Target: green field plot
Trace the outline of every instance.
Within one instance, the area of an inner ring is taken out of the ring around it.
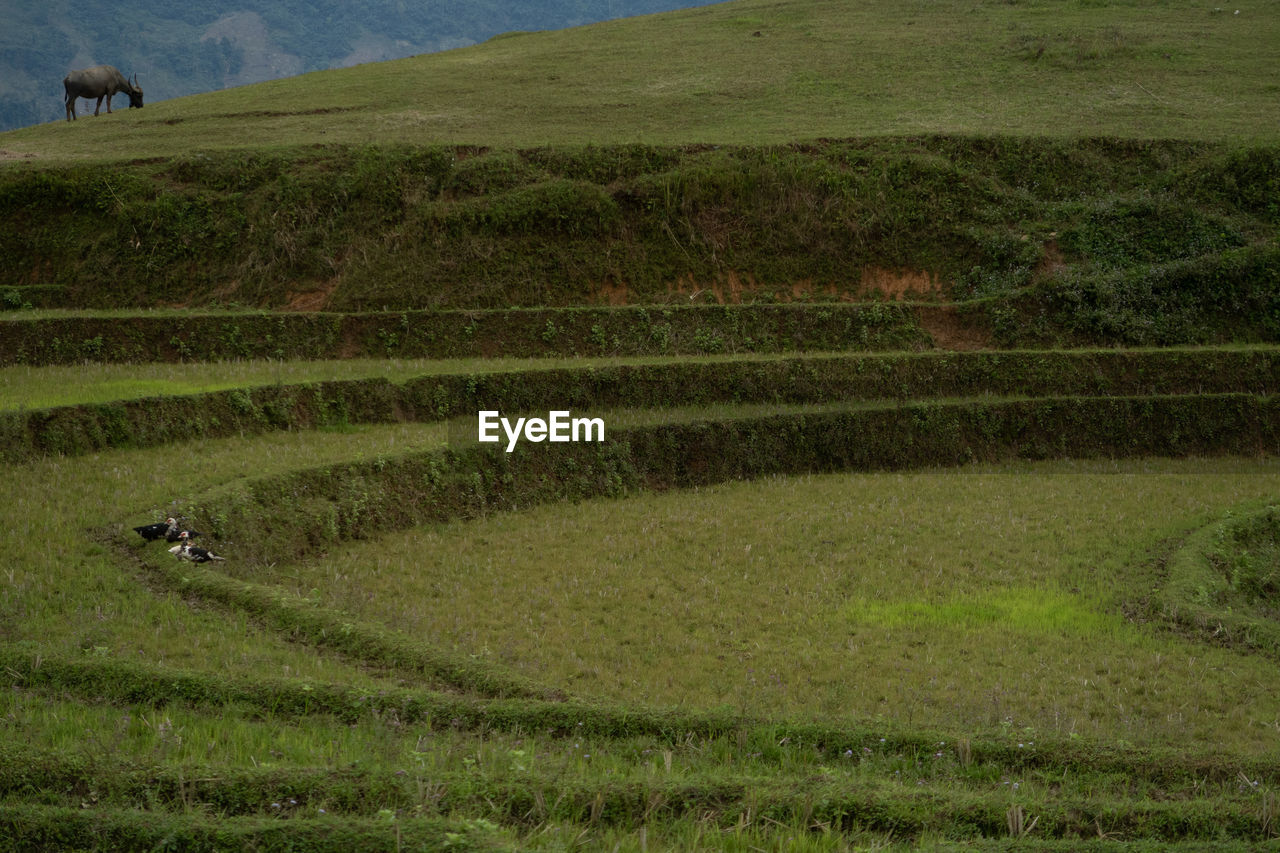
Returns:
[[[1267,750],[1278,710],[1267,686],[1275,660],[1207,648],[1126,618],[1124,609],[1161,582],[1152,563],[1166,542],[1240,503],[1275,498],[1280,482],[1274,463],[1190,460],[1182,462],[1062,464],[775,480],[667,495],[542,509],[387,537],[280,570],[276,582],[301,590],[316,588],[332,606],[468,653],[483,655],[583,695],[624,702],[660,700],[704,709],[727,705],[746,714],[895,719],[953,731],[1002,725],[1054,735],[1110,736],[1143,743],[1210,742]]]
[[[149,397],[198,395],[222,390],[376,378],[398,383],[427,376],[447,374],[486,374],[536,370],[609,368],[625,365],[674,365],[687,360],[676,356],[626,359],[609,358],[475,359],[442,360],[438,359],[355,359],[319,362],[289,361],[253,361],[86,365],[0,368],[0,410],[26,410],[123,401]],[[703,362],[718,360],[713,357],[699,360]]]

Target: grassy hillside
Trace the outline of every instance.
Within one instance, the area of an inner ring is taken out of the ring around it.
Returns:
[[[146,850],[168,839],[196,849],[594,849],[718,849],[1020,843],[1032,849],[1119,836],[1160,847],[1243,849],[1273,836],[1275,700],[1267,686],[1279,645],[1272,629],[1276,428],[1274,349],[1054,355],[1039,352],[710,362],[671,365],[422,377],[395,394],[363,378],[368,390],[279,385],[213,392],[208,400],[137,400],[133,424],[118,405],[88,405],[117,448],[4,463],[5,531],[0,837],[19,847]],[[580,398],[601,400],[614,437],[607,447],[489,452],[437,418],[492,401],[517,408]],[[189,519],[227,563],[185,566],[127,529],[169,511]],[[725,483],[774,471],[847,471]],[[257,385],[273,368],[259,364],[238,381]],[[1151,452],[1183,459],[1107,459]],[[81,536],[58,535],[70,517]],[[1081,461],[1030,462],[1065,453]]]
[[[49,125],[0,134],[0,146],[9,156],[63,159],[144,158],[218,148],[274,148],[293,145],[408,142],[527,147],[563,143],[738,144],[939,132],[954,133],[1273,141],[1280,128],[1271,48],[1280,40],[1280,2],[1264,0],[1237,10],[1194,0],[1149,3],[1126,0],[910,0],[736,0],[696,9],[563,31],[509,35],[469,48],[349,69],[319,72],[196,97],[175,99],[90,122]]]
[[[472,0],[466,4],[429,2],[371,2],[357,7],[335,0],[296,4],[266,0],[175,5],[154,0],[127,0],[106,6],[60,3],[26,4],[9,10],[6,27],[0,33],[0,128],[8,129],[63,119],[61,79],[69,70],[102,63],[114,64],[128,75],[136,73],[149,103],[322,69],[343,67],[474,44],[504,31],[554,29],[612,18],[652,13],[697,4],[666,0],[519,0]]]

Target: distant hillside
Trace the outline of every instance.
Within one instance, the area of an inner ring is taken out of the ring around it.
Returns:
[[[414,55],[468,45],[510,30],[559,29],[598,21],[703,5],[709,0],[471,0],[467,2],[430,2],[426,0],[373,0],[359,5],[333,0],[221,0],[188,6],[152,0],[125,0],[112,4],[72,4],[58,0],[49,3],[8,5],[0,47],[0,131],[62,118],[62,79],[69,69],[104,63],[116,65],[127,74],[137,73],[148,102],[321,70]]]

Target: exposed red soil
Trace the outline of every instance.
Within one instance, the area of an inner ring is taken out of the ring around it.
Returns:
[[[309,290],[292,292],[288,293],[285,310],[305,312],[312,312],[324,310],[327,306],[330,296],[337,287],[338,281],[336,277],[316,288]]]
[[[834,284],[818,286],[807,280],[796,281],[783,289],[767,288],[772,301],[787,295],[797,302],[808,302],[819,299],[853,302],[872,300],[937,300],[936,304],[923,304],[917,310],[920,324],[931,337],[935,349],[970,350],[988,348],[992,345],[990,331],[981,324],[963,317],[955,306],[944,303],[943,284],[936,275],[923,271],[869,268],[863,271],[861,282],[856,289],[841,292]],[[700,303],[740,304],[764,289],[752,276],[730,271],[720,281],[698,282],[689,276],[668,284],[667,295],[673,301]],[[336,277],[314,289],[289,292],[286,310],[308,312],[325,310],[338,281]],[[598,303],[619,306],[632,304],[630,289],[625,281],[607,280],[597,287]],[[353,353],[359,348],[358,336],[349,330],[341,350]],[[1047,270],[1062,260],[1050,252],[1043,263]]]
[[[969,321],[962,317],[955,306],[943,305],[922,305],[916,310],[920,325],[928,332],[933,341],[934,348],[948,350],[974,350],[992,348],[991,331],[982,324]]]
[[[818,285],[810,280],[798,280],[780,288],[762,285],[751,275],[731,270],[713,281],[700,281],[688,275],[667,284],[667,296],[672,301],[687,301],[697,303],[740,304],[765,291],[773,301],[787,296],[796,301],[809,301],[819,299],[853,302],[871,299],[906,300],[944,300],[944,284],[935,274],[918,270],[891,270],[869,266],[863,270],[858,284],[850,288],[841,288],[832,283]],[[629,291],[625,283],[610,281],[598,288],[598,302],[615,305],[630,304]]]
[[[1042,256],[1033,273],[1033,277],[1038,280],[1050,277],[1066,266],[1065,261],[1055,239],[1050,239],[1044,244]],[[1056,231],[1049,236],[1056,237]]]
[[[313,290],[289,295],[289,299],[285,307],[287,311],[314,312],[323,310],[327,303],[330,294],[329,290]]]
[[[621,282],[610,280],[603,283],[600,289],[601,301],[609,305],[626,305],[628,301],[628,288],[625,282]]]
[[[862,275],[861,290],[865,295],[879,294],[892,300],[917,299],[943,299],[943,282],[934,274],[926,271],[912,270],[890,270],[879,268],[865,268]]]
[[[864,269],[858,287],[841,292],[834,284],[818,286],[807,280],[793,282],[787,290],[769,289],[769,296],[775,300],[788,294],[797,302],[825,299],[852,302],[887,299],[892,301],[919,300],[925,302],[917,311],[921,325],[930,335],[936,348],[952,350],[973,350],[992,347],[991,332],[981,321],[963,316],[955,306],[946,304],[945,283],[936,274],[918,270],[891,270],[873,267]],[[738,304],[764,289],[750,276],[730,271],[722,281],[698,282],[689,276],[669,284],[667,289],[668,297],[681,297],[680,301]],[[628,289],[624,283],[611,282],[600,290],[601,301],[613,305],[628,304]],[[1062,262],[1052,244],[1044,263],[1047,270]]]

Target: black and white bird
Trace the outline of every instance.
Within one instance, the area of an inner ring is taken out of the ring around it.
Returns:
[[[178,531],[178,526],[175,518],[171,517],[162,522],[135,527],[133,529],[143,537],[146,541],[153,541],[157,539],[163,538],[167,539],[171,532],[176,535]]]
[[[179,542],[184,532],[188,538],[198,537],[200,533],[191,529],[183,528],[179,525],[175,518],[169,517],[165,521],[133,528],[137,532],[147,541],[152,541],[162,538],[169,542]]]
[[[199,563],[214,561],[225,561],[225,558],[215,554],[207,549],[191,545],[188,538],[188,531],[181,531],[178,544],[168,550],[179,559]]]
[[[167,529],[165,537],[168,542],[176,542],[200,536],[199,532],[188,528],[184,528],[174,523]]]

